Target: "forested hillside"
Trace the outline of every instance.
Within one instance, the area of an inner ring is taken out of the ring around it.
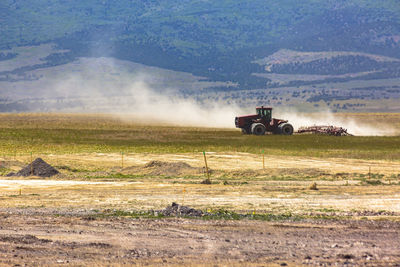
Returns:
[[[348,1],[297,1],[293,0],[275,1],[256,0],[252,1],[174,1],[88,0],[39,0],[35,1],[5,0],[0,2],[0,48],[6,48],[55,41],[62,47],[73,49],[75,55],[108,54],[146,64],[180,70],[190,69],[193,73],[206,74],[214,78],[238,79],[243,82],[249,78],[245,75],[256,70],[256,66],[248,64],[250,59],[269,55],[281,47],[301,51],[319,51],[342,50],[375,53],[397,57],[400,53],[400,5],[397,0],[367,1],[354,0]]]
[[[47,56],[44,61],[26,68],[12,69],[0,73],[0,80],[11,82],[16,74],[24,79],[28,76],[27,71],[70,63],[81,57],[110,57],[165,69],[188,73],[205,78],[211,82],[228,82],[234,86],[214,86],[212,90],[222,91],[258,89],[285,86],[300,86],[320,84],[324,82],[344,82],[358,80],[395,79],[400,77],[400,5],[399,0],[347,0],[311,0],[305,1],[287,0],[221,1],[193,0],[174,1],[162,0],[38,0],[34,1],[12,0],[2,0],[0,4],[0,62],[11,60],[19,55],[12,49],[16,47],[37,46],[49,43],[56,44],[57,51]],[[306,60],[292,57],[293,53],[315,53]],[[274,55],[279,55],[281,61],[263,62]]]

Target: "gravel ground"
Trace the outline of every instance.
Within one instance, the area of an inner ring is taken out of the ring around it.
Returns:
[[[268,265],[342,265],[395,266],[400,260],[400,223],[388,221],[354,220],[316,220],[267,222],[242,220],[238,221],[171,218],[165,219],[137,219],[122,217],[97,217],[95,211],[85,210],[66,210],[62,211],[27,208],[23,209],[3,208],[0,212],[0,265],[28,266],[65,265],[94,265],[98,266],[109,265],[139,264],[166,265]]]

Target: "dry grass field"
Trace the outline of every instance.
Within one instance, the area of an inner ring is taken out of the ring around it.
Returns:
[[[245,265],[250,266],[321,265],[395,265],[398,261],[400,217],[400,136],[336,137],[312,135],[245,137],[237,129],[192,128],[167,125],[148,125],[104,115],[41,114],[1,114],[0,119],[0,207],[0,264],[7,265],[116,265],[208,266],[212,264],[226,266]],[[50,178],[34,177],[7,177],[8,172],[16,172],[38,156],[59,170],[60,174]],[[174,218],[160,215],[159,211],[173,202],[185,205],[211,214],[200,218]],[[400,114],[337,114],[361,121],[385,121],[400,130]],[[212,184],[201,184],[206,177],[203,153],[205,150]]]

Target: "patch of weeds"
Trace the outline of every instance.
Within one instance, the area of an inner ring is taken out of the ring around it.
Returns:
[[[229,210],[221,209],[214,210],[208,209],[203,216],[199,217],[187,216],[179,216],[182,218],[192,219],[215,220],[241,220],[246,219],[250,220],[273,221],[288,221],[286,220],[297,221],[303,219],[304,217],[298,215],[294,215],[289,212],[282,214],[256,214],[255,212],[244,214],[237,213]],[[102,217],[110,217],[114,216],[119,217],[128,217],[137,219],[140,218],[152,219],[169,218],[174,216],[167,216],[163,215],[160,211],[134,211],[114,210],[112,211],[105,211],[91,216]]]
[[[201,182],[202,181],[197,181],[193,180],[189,181],[181,180],[175,180],[170,183],[175,184],[200,184]]]
[[[340,210],[329,208],[321,208],[323,209],[318,209],[315,211],[324,212],[340,212]]]
[[[251,220],[272,221],[295,220],[300,220],[301,218],[300,216],[294,215],[290,213],[280,214],[258,214],[254,212],[252,213],[242,214],[227,210],[223,209],[220,209],[216,210],[208,210],[204,217],[200,217],[205,220],[239,220],[246,219]]]
[[[220,183],[218,184],[226,185],[235,186],[239,186],[248,184],[248,182],[244,181],[245,182],[237,181],[233,181],[223,180],[218,182]]]
[[[207,212],[205,216],[202,217],[202,219],[206,220],[217,219],[234,220],[238,220],[243,219],[244,215],[240,214],[230,211],[223,209],[220,209],[216,210],[209,210],[209,212]]]
[[[104,179],[111,178],[133,178],[144,177],[140,175],[125,174],[119,173],[111,173],[113,174],[97,175],[86,175],[85,178],[93,179],[102,178],[106,178]]]
[[[328,175],[324,175],[326,176],[319,177],[315,177],[316,180],[318,178],[319,180],[330,181],[334,181],[337,179],[333,177]]]
[[[129,174],[116,173],[114,174],[110,174],[109,177],[105,177],[108,178],[130,178],[133,176]]]
[[[304,216],[304,218],[305,218],[321,220],[337,220],[349,218],[351,217],[347,216],[339,216],[323,214],[314,214],[316,215]]]
[[[159,178],[164,180],[168,180],[175,179],[177,178],[177,176],[160,175],[155,176],[153,175],[142,175],[142,177],[155,178]],[[179,177],[178,175],[178,179]]]
[[[0,168],[0,176],[5,176],[9,173],[13,171],[12,170],[7,168]]]
[[[363,179],[362,182],[364,185],[382,185],[385,184],[381,182],[383,181],[377,180],[371,180]]]
[[[251,214],[250,217],[251,215],[250,219],[266,221],[281,221],[286,220],[297,221],[302,219],[302,217],[298,215],[294,215],[290,213],[286,213],[282,214]]]
[[[108,216],[123,217],[128,217],[137,219],[138,218],[142,218],[155,219],[167,217],[162,214],[161,213],[150,210],[151,211],[129,211],[117,210],[113,210],[115,211],[99,213],[99,214],[95,216],[102,215],[106,217]]]
[[[64,165],[60,165],[58,166],[53,166],[56,168],[60,170],[64,170],[76,173],[79,172],[88,172],[88,170],[80,169],[72,168],[68,166]]]
[[[349,173],[343,172],[339,173],[336,173],[335,176],[338,177],[345,177],[349,176]]]
[[[373,173],[371,173],[370,176],[372,179],[381,179],[385,176],[383,174]]]
[[[306,177],[300,176],[294,176],[290,175],[276,176],[274,175],[269,177],[268,180],[277,181],[302,181],[307,179],[308,180],[314,179],[317,177],[313,176],[304,176]]]

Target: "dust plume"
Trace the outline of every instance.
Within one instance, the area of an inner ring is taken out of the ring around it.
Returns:
[[[203,81],[201,77],[197,77],[190,74],[163,70],[110,58],[84,59],[79,60],[75,65],[73,71],[68,72],[60,79],[54,80],[50,90],[45,94],[54,97],[61,97],[65,106],[61,111],[93,113],[105,113],[112,114],[123,120],[151,124],[167,124],[171,125],[228,128],[234,127],[234,117],[244,113],[236,104],[202,97],[196,98],[195,95],[201,95],[201,89],[222,84],[215,82]]]
[[[30,87],[25,83],[16,88],[10,88],[17,98],[23,99],[29,96],[34,99],[40,96],[47,98],[47,102],[41,102],[35,106],[30,110],[57,112],[104,113],[113,114],[119,118],[130,121],[151,124],[169,124],[182,126],[234,128],[234,120],[235,116],[255,113],[255,106],[244,102],[240,107],[231,100],[215,100],[216,98],[203,92],[203,88],[230,86],[235,86],[224,82],[212,82],[202,77],[195,76],[189,73],[168,70],[111,58],[102,58],[80,58],[74,62],[52,68],[48,70],[41,70],[34,73],[39,79],[29,82]],[[324,125],[332,125],[346,128],[349,133],[356,135],[393,135],[397,134],[393,128],[375,121],[371,121],[368,116],[345,116],[341,114],[325,111],[317,113],[307,114],[280,108],[273,110],[273,117],[288,120],[296,129],[301,126]]]
[[[145,82],[139,80],[133,83],[129,88],[130,92],[121,104],[121,109],[110,111],[124,119],[132,119],[153,123],[169,124],[181,126],[196,126],[207,127],[230,128],[234,127],[234,117],[242,113],[239,107],[235,105],[213,101],[207,101],[207,103],[201,103],[191,98],[184,98],[177,93],[169,90],[165,93],[157,92],[149,87]]]

